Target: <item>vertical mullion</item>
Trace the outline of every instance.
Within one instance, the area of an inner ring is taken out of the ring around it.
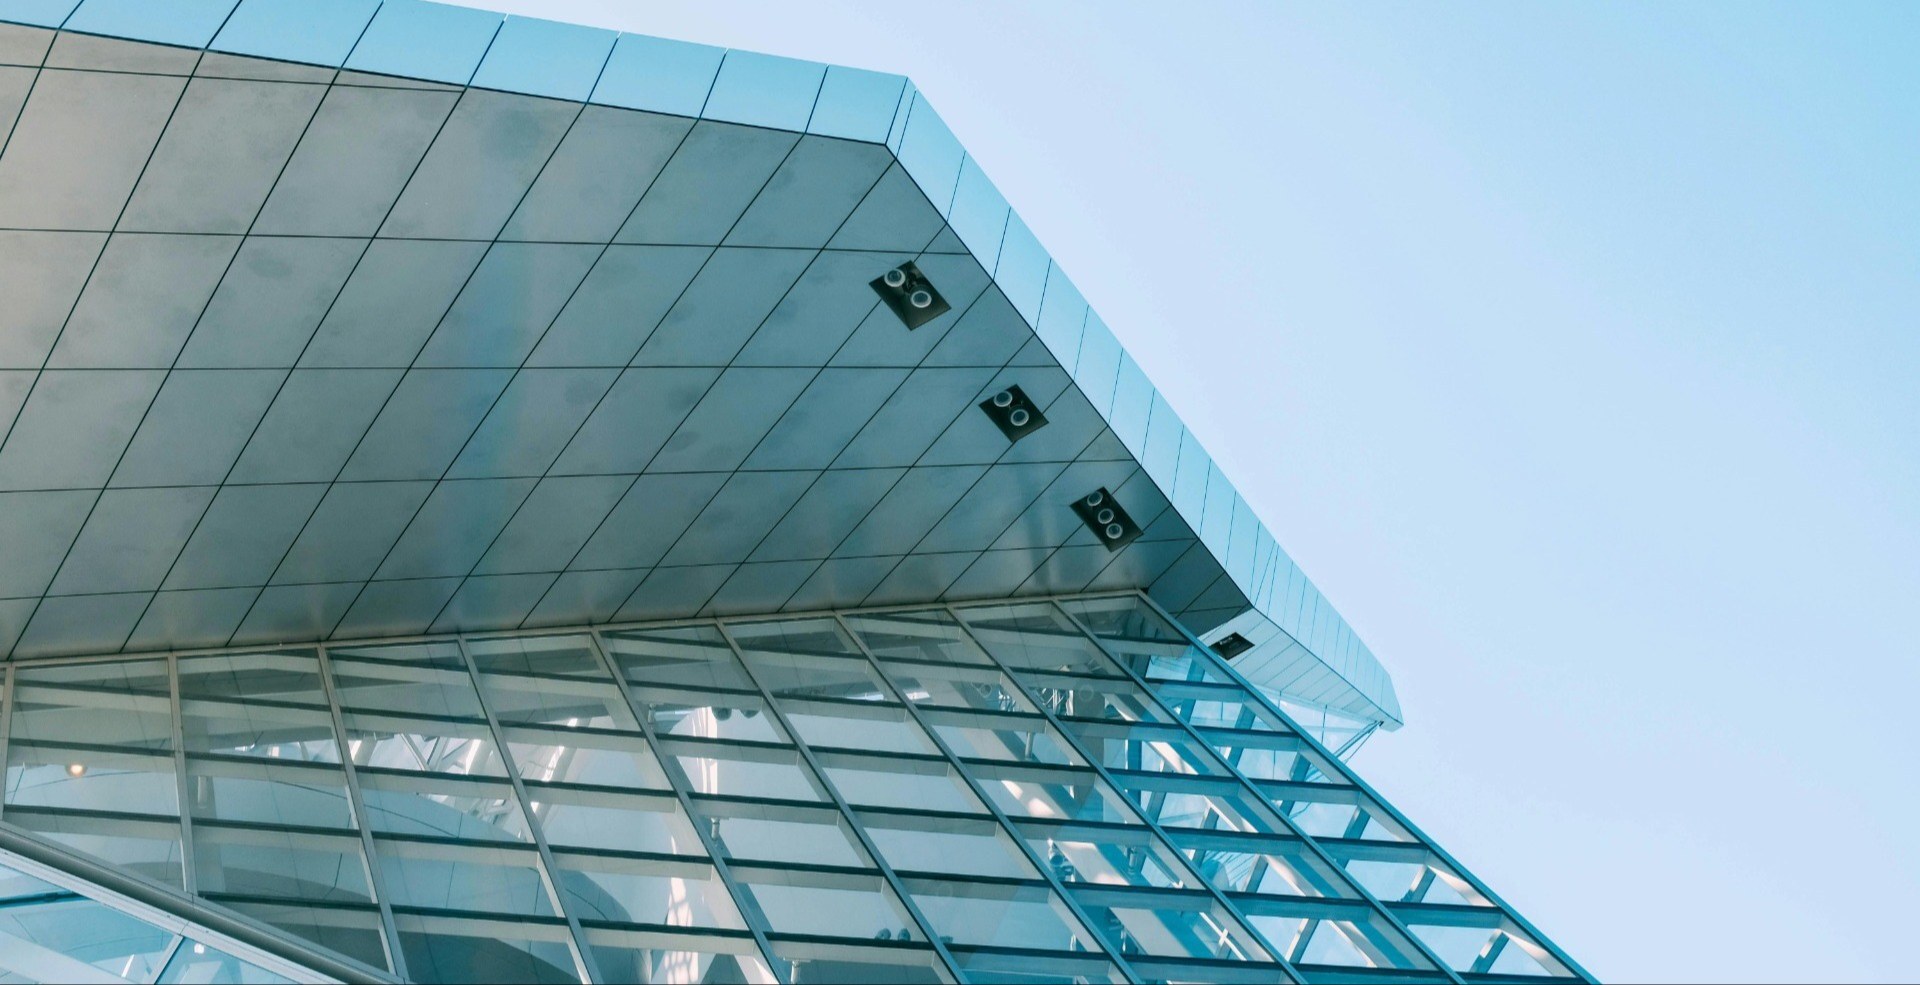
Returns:
[[[1041,714],[1108,787],[1123,798],[1160,845],[1182,866],[1197,885],[1204,889],[1250,939],[1260,945],[1291,981],[1302,982],[1307,980],[1291,963],[1284,952],[1273,945],[1252,923],[1236,904],[1209,879],[1205,878],[1158,821],[1140,809],[1126,795],[1124,786],[1116,782],[1099,757],[1091,753],[1076,735],[1063,724],[1048,704],[1031,691],[1016,671],[1004,665],[990,649],[980,642],[955,608],[945,605],[944,610],[954,622]]]
[[[835,612],[833,620],[865,657],[893,696],[959,774],[973,795],[990,811],[997,822],[1078,921],[1090,944],[1101,947],[1107,956],[1130,981],[1144,981],[1124,956],[1112,948],[1106,947],[1089,916],[1053,871],[1053,867],[1041,859],[1012,820],[985,791],[978,781],[940,735],[925,721],[917,707],[906,696],[875,655],[839,614]]]
[[[679,763],[663,749],[646,710],[634,696],[618,665],[608,656],[599,630],[590,628],[587,632],[591,649],[612,678],[639,726],[653,755],[667,776],[677,802],[701,843],[716,874],[743,916],[769,970],[778,977],[779,962],[767,937],[768,922],[756,901],[738,885],[711,831],[691,801],[691,785]]]
[[[8,762],[10,733],[17,686],[16,664],[8,663],[4,670],[4,693],[0,695],[0,736],[0,771],[4,771]],[[0,818],[4,815],[5,797],[0,795]]]
[[[1197,747],[1197,752],[1230,775],[1250,796],[1253,802],[1250,806],[1271,824],[1276,822],[1337,873],[1346,886],[1401,935],[1411,947],[1454,982],[1462,982],[1460,976],[1334,858],[1284,812],[1275,807],[1264,792],[1239,770],[1228,764],[1207,739],[1184,717],[1173,713],[1172,718]],[[1094,643],[1143,693],[1164,709],[1165,703],[1146,678],[1134,669],[1111,647],[1057,601],[1050,604],[1078,632]],[[1325,748],[1300,729],[1292,719],[1281,718],[1294,733],[1324,755]],[[1189,639],[1189,645],[1205,650],[1204,645]],[[1301,944],[1307,939],[1303,933]]]
[[[782,708],[746,659],[741,647],[723,622],[717,620],[712,624],[717,626],[734,655],[767,704],[768,712],[780,725],[821,786],[840,811],[858,842],[883,879],[898,897],[901,904],[929,942],[952,981],[963,982],[967,980],[944,943],[891,866],[887,863],[851,806],[830,779],[808,746],[793,727]]]
[[[1362,792],[1385,814],[1409,833],[1532,938],[1534,942],[1547,951],[1575,977],[1590,981],[1598,981],[1495,894],[1467,869],[1461,865],[1355,773],[1348,763],[1330,754],[1324,745],[1299,727],[1274,701],[1253,685],[1224,659],[1220,659],[1185,626],[1143,592],[1134,592],[1139,599],[1187,638],[1190,645],[1198,649],[1215,669],[1223,673],[1307,741],[1310,747],[1324,756],[1342,775],[1346,782]]]
[[[528,825],[554,905],[564,918],[575,945],[576,969],[586,981],[596,983],[605,981],[592,957],[583,929],[560,891],[559,870],[536,817],[515,760],[511,756],[505,736],[493,711],[478,669],[467,646],[465,636],[456,636],[453,640],[465,666],[494,742],[496,754],[501,757],[509,781]]]
[[[369,817],[365,808],[350,743],[344,725],[343,711],[336,692],[327,646],[317,646],[320,674],[342,761],[344,777],[354,821],[362,843],[364,862],[382,924],[384,939],[393,973],[402,980],[410,980],[380,862],[372,836]]]
[[[159,959],[153,965],[153,972],[142,981],[151,982],[157,981],[164,973],[182,946],[188,941],[186,926],[176,931],[172,942]]]
[[[183,889],[190,896],[198,896],[190,799],[191,789],[184,746],[181,699],[177,655],[169,654],[165,659],[169,688],[171,736],[173,747],[173,758],[176,772],[179,824],[182,842]]]

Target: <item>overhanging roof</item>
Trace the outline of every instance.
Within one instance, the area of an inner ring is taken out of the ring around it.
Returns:
[[[1396,725],[1401,715],[1386,671],[1295,565],[911,83],[895,76],[406,0],[0,0],[0,41],[0,292],[0,649],[17,657],[1141,587],[1198,631],[1238,632],[1256,645],[1238,665],[1293,697]],[[919,264],[954,310],[912,331],[877,301],[866,282],[906,259]],[[1111,553],[1069,509],[1075,498],[1109,487],[1146,533]],[[975,405],[1015,383],[1046,412],[1048,426],[1011,445]]]

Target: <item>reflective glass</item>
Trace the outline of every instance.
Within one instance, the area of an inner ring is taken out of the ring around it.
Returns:
[[[1038,872],[992,818],[937,817],[864,811],[859,813],[860,823],[890,867],[900,872],[940,873],[1010,879],[1038,879]]]
[[[344,772],[333,767],[307,765],[291,761],[215,759],[190,755],[187,761],[189,809],[193,817],[225,821],[337,828],[352,827],[353,821]]]
[[[829,807],[805,807],[727,802],[709,798],[695,799],[694,806],[713,835],[719,850],[728,858],[739,860],[845,867],[868,867],[872,864],[839,811]]]
[[[1013,606],[986,606],[963,609],[961,615],[975,638],[1007,668],[1017,673],[1036,672],[1121,676],[1120,672],[1092,641],[1082,634],[1052,605],[1043,603]]]
[[[530,848],[483,846],[378,838],[375,843],[388,900],[396,906],[548,916],[557,912],[549,895],[536,852]]]
[[[707,863],[623,858],[575,853],[558,853],[556,881],[569,913],[582,921],[696,928],[746,929],[746,925],[713,867]]]
[[[688,779],[690,792],[728,796],[801,800],[825,800],[825,796],[797,751],[789,747],[756,746],[675,739],[665,747]]]
[[[734,867],[735,877],[766,918],[772,933],[872,940],[912,941],[925,938],[879,873],[769,870],[742,864]]]
[[[666,931],[587,927],[586,939],[604,979],[611,982],[657,982],[661,983],[736,982],[770,985],[775,980],[751,935],[744,933],[723,935],[709,932],[689,934]]]
[[[330,664],[335,687],[343,707],[360,710],[479,719],[485,717],[471,679],[457,648],[451,644],[427,644],[418,646],[367,648],[334,652]]]
[[[565,983],[582,981],[566,924],[557,920],[542,921],[520,918],[507,925],[498,920],[399,912],[395,913],[395,922],[410,977],[420,982],[439,983],[489,982],[508,983]]]
[[[295,980],[269,971],[204,943],[186,942],[178,949],[157,981],[162,985],[177,983],[181,985],[277,985]]]
[[[200,893],[327,902],[367,902],[373,899],[359,836],[198,822],[193,828],[193,853],[197,888]]]
[[[503,729],[509,752],[522,779],[537,782],[574,784],[633,789],[668,789],[667,777],[643,736],[631,734],[508,726]]]
[[[648,717],[648,723],[661,737],[678,736],[769,743],[784,743],[789,740],[766,712],[766,703],[754,692],[701,692],[635,687],[634,698]]]
[[[184,885],[181,827],[178,819],[47,811],[9,807],[5,822],[33,833],[46,840],[156,882],[177,887]]]
[[[317,657],[312,650],[185,657],[179,659],[180,698],[285,702],[324,707],[326,703]]]
[[[706,851],[676,799],[669,794],[643,795],[550,787],[528,783],[527,790],[531,809],[549,845],[626,852],[703,856]]]
[[[1025,828],[1031,848],[1043,858],[1053,876],[1063,882],[1179,888],[1191,886],[1184,869],[1148,828],[1138,826],[1030,823]]]
[[[413,775],[362,770],[358,775],[368,825],[373,831],[420,837],[491,841],[531,841],[530,834],[511,787],[503,782],[453,776]]]
[[[11,897],[0,906],[0,966],[12,981],[149,980],[159,973],[175,935],[101,904],[43,883],[33,887],[17,874],[5,883]]]
[[[716,627],[703,625],[649,630],[634,630],[608,633],[603,637],[608,653],[625,677],[636,686],[657,687],[713,688],[752,690],[755,686]]]
[[[903,882],[936,934],[950,944],[1074,952],[1094,949],[1098,947],[1059,898],[1044,882],[1002,882],[907,879]]]
[[[380,969],[389,968],[380,912],[375,907],[339,905],[317,906],[307,901],[276,901],[236,897],[224,897],[217,900],[221,905],[323,947]]]
[[[107,811],[146,814],[178,815],[179,795],[173,756],[136,750],[32,745],[16,742],[9,745],[5,797],[6,804],[83,811]]]
[[[70,743],[162,750],[172,748],[171,690],[165,661],[136,661],[21,667],[16,670],[10,738],[14,741]]]
[[[832,747],[915,754],[933,754],[936,750],[923,731],[898,704],[889,703],[815,699],[789,699],[782,704],[789,722],[802,741],[811,747]]]
[[[182,697],[181,706],[182,737],[187,751],[310,762],[336,763],[341,760],[331,715],[325,706],[312,707],[290,706],[246,701],[191,699]]]
[[[909,660],[938,665],[959,664],[991,666],[991,661],[955,619],[942,609],[922,611],[848,615],[845,621],[874,655],[881,660]]]
[[[382,906],[391,910],[412,979],[579,981],[572,918],[606,980],[699,981],[1109,981],[1115,952],[1144,980],[1280,981],[1284,958],[1312,982],[1371,976],[1426,982],[1448,974],[1424,958],[1422,942],[1458,975],[1571,976],[1570,967],[1365,791],[1311,735],[1365,736],[1366,726],[1319,711],[1306,734],[1137,595],[941,609],[636,628],[593,634],[554,632],[186,656],[168,660],[53,660],[16,667],[4,793],[6,823],[132,874],[174,886],[377,968],[389,967]],[[280,981],[240,956],[178,948],[164,980]]]
[[[614,684],[571,677],[546,678],[483,672],[480,679],[494,717],[503,724],[549,725],[565,728],[636,729],[637,725],[623,695]]]
[[[406,719],[396,716],[347,712],[344,717],[349,753],[355,765],[382,769],[484,776],[506,776],[506,768],[492,739],[492,733],[484,721]]]

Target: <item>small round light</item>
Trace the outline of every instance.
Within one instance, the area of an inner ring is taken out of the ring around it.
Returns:
[[[1124,529],[1119,523],[1111,523],[1105,529],[1106,537],[1111,540],[1118,539],[1124,534]]]
[[[196,942],[193,946],[193,953],[197,956],[206,954],[205,944]]]
[[[70,777],[78,778],[82,776],[86,773],[87,767],[81,763],[72,763],[67,766],[66,771]]]
[[[1101,509],[1096,515],[1097,522],[1101,524],[1108,524],[1113,523],[1116,518],[1113,509]]]
[[[1084,500],[1084,504],[1090,508],[1100,506],[1104,501],[1104,492],[1097,491],[1088,495]]]
[[[993,396],[992,402],[995,407],[1002,408],[1009,407],[1013,401],[1013,397],[1010,390],[1003,390]]]
[[[913,291],[908,300],[911,306],[918,309],[925,309],[930,307],[933,302],[932,294],[923,289]]]
[[[1028,411],[1023,408],[1019,408],[1012,411],[1008,418],[1011,425],[1017,428],[1026,426],[1029,422],[1031,417]]]
[[[888,287],[899,288],[904,286],[907,280],[907,273],[902,268],[895,268],[886,272],[883,277],[883,281]]]

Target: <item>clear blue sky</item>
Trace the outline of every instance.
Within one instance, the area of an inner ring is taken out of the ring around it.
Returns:
[[[910,74],[1295,556],[1394,673],[1410,724],[1360,754],[1362,771],[1468,865],[1605,980],[1911,980],[1920,970],[1911,945],[1920,889],[1920,762],[1909,726],[1920,670],[1920,185],[1920,3],[1382,5],[468,0],[474,5]]]

